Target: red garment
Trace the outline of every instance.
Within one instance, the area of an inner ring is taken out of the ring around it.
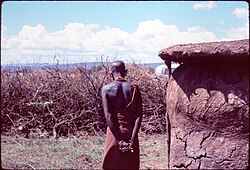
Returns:
[[[104,169],[139,169],[139,146],[138,135],[134,140],[133,152],[122,152],[118,147],[117,142],[111,131],[108,126],[107,130],[105,143],[104,148],[104,157],[102,167]],[[121,131],[121,136],[124,141],[128,142],[131,138],[135,122],[135,116],[137,104],[138,93],[138,88],[139,87],[135,86],[132,99],[131,101],[126,108],[116,113],[111,113],[113,114],[117,114],[118,121],[120,126],[119,127]]]

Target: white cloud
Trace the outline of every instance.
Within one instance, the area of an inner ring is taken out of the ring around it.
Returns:
[[[204,32],[205,32],[205,29],[200,27],[201,26],[194,26],[192,27],[188,27],[187,31],[190,33]]]
[[[233,12],[233,16],[234,14],[237,18],[241,19],[239,18],[246,18],[248,15],[248,10],[245,8],[235,8]]]
[[[249,23],[246,23],[244,26],[240,27],[231,28],[228,32],[227,34],[229,38],[236,39],[245,39],[249,38]]]
[[[193,9],[195,10],[204,9],[208,9],[206,10],[210,9],[215,8],[216,5],[215,4],[213,1],[209,1],[205,2],[202,2],[196,3],[193,5]]]
[[[99,28],[99,24],[97,23],[91,23],[93,24],[88,24],[87,27],[91,29],[95,29]]]
[[[27,25],[23,26],[18,35],[14,36],[7,36],[3,35],[4,39],[1,39],[2,46],[1,53],[1,60],[2,64],[17,62],[21,63],[30,62],[53,62],[53,56],[56,55],[60,62],[75,62],[95,60],[97,56],[103,55],[112,57],[117,56],[122,59],[127,60],[131,58],[136,61],[145,62],[158,62],[162,60],[157,56],[159,51],[164,48],[175,44],[192,43],[219,41],[219,40],[213,33],[199,26],[193,26],[186,29],[186,31],[180,31],[176,25],[169,25],[165,24],[159,19],[140,21],[137,28],[134,32],[130,33],[123,31],[118,28],[107,26],[104,29],[94,32],[93,29],[98,28],[99,24],[87,25],[80,23],[70,23],[66,25],[63,30],[59,30],[55,32],[48,32],[44,26],[40,25],[33,27]],[[248,25],[241,28],[233,28],[227,38],[236,38],[245,37],[247,33]]]
[[[5,36],[3,35],[5,35],[7,31],[7,27],[3,25],[1,25],[1,47],[3,45],[2,42],[3,41],[5,41]]]

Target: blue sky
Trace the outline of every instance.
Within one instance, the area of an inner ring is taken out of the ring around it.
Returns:
[[[149,2],[143,1],[139,2],[133,1],[126,2],[104,1],[83,1],[69,2],[61,1],[33,2],[23,1],[17,2],[7,1],[2,4],[1,25],[2,31],[1,44],[1,64],[7,64],[14,63],[53,62],[53,56],[57,56],[60,61],[69,63],[74,62],[89,61],[93,61],[103,55],[111,58],[119,58],[127,61],[132,60],[139,62],[161,62],[160,58],[157,56],[159,51],[163,48],[178,44],[244,39],[249,37],[249,29],[248,4],[243,1],[168,1],[153,1]]]

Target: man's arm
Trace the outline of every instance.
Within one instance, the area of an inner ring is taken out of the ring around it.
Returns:
[[[102,89],[102,102],[105,116],[108,126],[110,129],[112,133],[117,141],[118,142],[122,140],[121,135],[120,129],[119,129],[117,120],[117,116],[113,114],[112,114],[109,112],[107,95],[108,89],[108,88],[104,86]]]
[[[132,136],[130,142],[131,140],[131,145],[133,145],[134,140],[138,133],[141,125],[143,113],[142,110],[142,100],[141,93],[138,87],[137,86],[134,88],[137,88],[138,97],[136,114],[135,124],[132,134]]]

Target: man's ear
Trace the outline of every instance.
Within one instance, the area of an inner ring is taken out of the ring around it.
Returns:
[[[112,72],[111,71],[110,76],[114,81],[115,79]]]

